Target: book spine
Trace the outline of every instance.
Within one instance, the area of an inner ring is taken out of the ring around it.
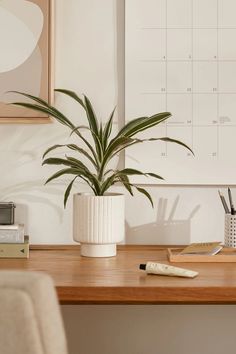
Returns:
[[[20,235],[14,234],[16,235],[1,235],[1,232],[0,234],[0,243],[22,243],[20,244],[24,243],[24,240],[22,236]]]
[[[19,230],[19,229],[24,227],[24,225],[22,224],[9,224],[11,225],[0,224],[0,230]]]
[[[29,258],[29,243],[24,243],[22,244],[0,244],[0,258]]]
[[[7,230],[0,229],[0,243],[24,243],[24,228],[20,228],[19,230]]]

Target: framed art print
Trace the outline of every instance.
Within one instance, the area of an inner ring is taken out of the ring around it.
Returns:
[[[52,20],[53,5],[52,0],[0,0],[0,44],[1,48],[0,63],[0,123],[44,123],[50,121],[50,117],[43,113],[14,106],[8,103],[19,101],[28,100],[19,95],[8,91],[18,91],[34,95],[51,103],[52,95],[52,34],[53,18]]]

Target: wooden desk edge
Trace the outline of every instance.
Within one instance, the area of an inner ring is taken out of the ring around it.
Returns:
[[[30,246],[30,250],[56,250],[54,251],[63,250],[76,250],[76,249],[80,250],[80,245],[74,244],[56,244],[58,245],[52,244],[31,244]],[[147,250],[155,248],[161,250],[161,249],[172,248],[182,248],[186,246],[187,245],[145,245],[127,244],[123,244],[121,245],[117,245],[117,250],[136,250],[140,249]]]
[[[56,287],[59,300],[62,305],[81,304],[114,305],[118,304],[129,305],[153,305],[176,304],[180,305],[193,304],[223,304],[221,305],[230,304],[236,304],[236,289],[228,288],[214,288],[216,287],[208,288],[198,288],[197,290],[191,287],[183,289],[178,288],[148,287],[148,298],[147,300],[146,291],[147,289],[131,287],[121,288],[117,289],[116,287],[98,287],[94,288],[90,287],[70,287]],[[200,299],[199,293],[203,294]]]
[[[236,285],[225,285],[221,287],[215,286],[192,287],[191,284],[184,288],[176,286],[177,287],[139,287],[133,286],[117,287],[115,286],[95,287],[79,285],[74,285],[66,285],[56,286],[59,300],[62,305],[71,304],[88,304],[113,305],[117,304],[130,305],[176,304],[180,305],[193,304],[236,304]],[[139,251],[141,250],[152,251],[156,249],[161,250],[171,247],[183,247],[179,245],[118,245],[118,251]],[[57,251],[66,250],[69,252],[73,250],[79,251],[80,245],[44,245],[31,245],[32,253],[34,250]]]

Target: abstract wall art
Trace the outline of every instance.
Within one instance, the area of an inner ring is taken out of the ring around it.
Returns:
[[[7,104],[15,101],[23,101],[22,96],[7,91],[18,91],[28,93],[42,98],[49,102],[51,101],[52,91],[52,1],[48,0],[1,0],[0,3],[0,107],[0,123],[14,123],[18,122],[29,123],[41,123],[50,121],[50,117],[41,113]]]

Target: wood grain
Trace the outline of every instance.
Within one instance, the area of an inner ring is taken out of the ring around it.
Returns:
[[[199,272],[199,276],[193,279],[148,275],[143,271],[139,270],[139,264],[149,261],[163,262],[169,264],[167,257],[167,247],[159,246],[123,245],[118,247],[118,253],[116,257],[106,258],[88,258],[80,256],[80,247],[76,245],[64,245],[59,246],[47,245],[43,246],[31,246],[30,259],[0,259],[0,269],[15,269],[41,271],[50,274],[54,280],[61,304],[205,304],[229,304],[236,303],[236,265],[232,263],[177,263],[179,267],[191,269]]]

